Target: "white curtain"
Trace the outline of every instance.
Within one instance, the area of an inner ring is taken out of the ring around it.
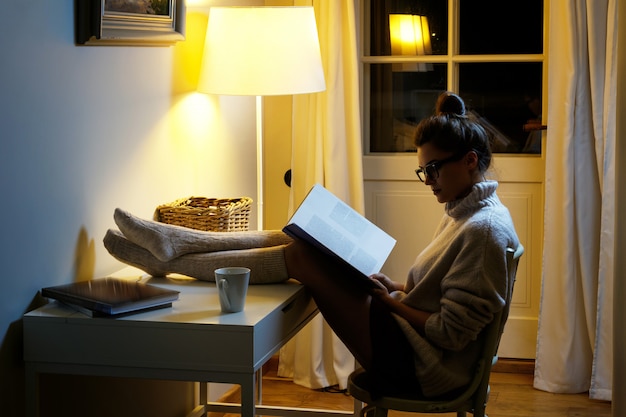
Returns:
[[[610,400],[612,389],[612,330],[614,229],[615,219],[615,164],[616,90],[617,0],[550,0],[548,128],[545,147],[546,163],[545,213],[542,294],[534,384],[536,388],[552,392],[565,393],[589,392],[590,398]]]
[[[315,183],[320,183],[355,209],[362,213],[364,209],[363,195],[362,154],[359,102],[358,66],[356,42],[356,26],[353,0],[296,0],[295,5],[314,5],[327,86],[326,92],[309,95],[293,96],[292,182],[290,201],[290,214]],[[293,378],[295,383],[314,389],[337,385],[342,389],[346,388],[348,375],[354,370],[355,364],[354,358],[321,317],[319,315],[280,351],[278,372],[280,376]]]

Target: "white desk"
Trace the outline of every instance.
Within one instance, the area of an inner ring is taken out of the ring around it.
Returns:
[[[214,284],[185,278],[147,278],[143,281],[180,291],[180,299],[169,308],[140,313],[120,318],[91,318],[55,301],[24,315],[24,356],[26,372],[27,417],[38,416],[38,374],[43,373],[73,374],[178,380],[185,381],[210,382],[237,384],[241,386],[241,405],[226,405],[206,402],[206,389],[201,388],[200,405],[193,411],[192,415],[203,415],[209,410],[226,410],[251,417],[258,413],[283,416],[300,414],[292,409],[267,406],[257,404],[255,389],[257,372],[270,357],[317,314],[317,308],[303,286],[294,282],[272,285],[253,285],[249,287],[244,312],[224,314],[220,311],[218,297]],[[305,410],[337,416],[349,413],[324,410]]]

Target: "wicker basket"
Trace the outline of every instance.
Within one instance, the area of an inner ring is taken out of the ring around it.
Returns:
[[[154,219],[161,222],[200,230],[225,232],[249,230],[249,217],[252,200],[248,197],[219,199],[215,198],[195,197],[190,197],[177,200],[171,203],[158,206],[154,214]]]

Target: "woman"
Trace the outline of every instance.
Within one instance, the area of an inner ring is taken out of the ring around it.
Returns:
[[[489,137],[479,123],[466,115],[463,100],[451,93],[443,93],[437,102],[437,114],[422,121],[417,127],[415,137],[419,167],[416,171],[418,178],[431,188],[437,200],[445,205],[445,213],[431,244],[419,254],[409,272],[405,284],[401,284],[380,273],[369,277],[375,286],[359,286],[344,276],[350,274],[344,267],[300,241],[293,241],[280,231],[219,233],[196,231],[140,219],[118,209],[114,215],[121,232],[108,231],[104,244],[112,255],[153,275],[177,272],[203,279],[212,279],[212,269],[228,265],[249,266],[253,271],[254,283],[295,278],[308,288],[327,322],[372,378],[373,388],[381,391],[420,391],[427,396],[436,396],[461,388],[470,381],[472,369],[480,354],[479,333],[505,305],[507,284],[506,247],[518,247],[519,242],[509,213],[496,196],[497,182],[484,179],[491,160]]]

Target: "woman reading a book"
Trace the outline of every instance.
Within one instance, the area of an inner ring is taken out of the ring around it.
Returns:
[[[300,240],[293,240],[280,231],[259,231],[223,233],[199,231],[140,219],[117,208],[114,217],[120,231],[110,230],[104,239],[106,247],[112,255],[155,276],[175,272],[206,280],[213,280],[213,269],[226,266],[246,266],[252,269],[251,283],[275,282],[295,278],[308,288],[324,318],[372,378],[380,392],[420,391],[427,396],[437,396],[465,386],[471,378],[472,366],[480,355],[479,333],[505,305],[507,282],[506,247],[518,247],[519,242],[509,212],[496,195],[497,182],[484,178],[492,160],[488,134],[478,121],[466,114],[463,100],[451,93],[444,93],[438,101],[436,114],[424,120],[417,126],[415,137],[419,167],[416,171],[419,180],[430,187],[437,201],[445,205],[445,212],[432,241],[417,257],[403,284],[380,273],[370,277],[369,285],[359,285],[357,279],[345,279],[353,272]]]

